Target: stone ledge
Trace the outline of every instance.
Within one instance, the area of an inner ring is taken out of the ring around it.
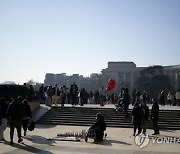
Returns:
[[[40,106],[40,102],[38,101],[28,101],[28,103],[30,106],[32,113],[37,110]]]

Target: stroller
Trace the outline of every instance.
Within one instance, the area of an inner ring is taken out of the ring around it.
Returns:
[[[119,111],[122,112],[124,111],[124,104],[122,100],[122,99],[121,97],[118,101],[117,105],[114,106],[117,108],[114,109],[116,113],[117,112]]]
[[[107,136],[106,132],[104,135],[104,131],[106,130],[106,124],[104,120],[104,117],[100,114],[98,112],[97,116],[96,121],[86,132],[85,137],[85,142],[89,141],[88,140],[88,138],[94,139],[94,143],[96,143],[103,140],[103,138]]]

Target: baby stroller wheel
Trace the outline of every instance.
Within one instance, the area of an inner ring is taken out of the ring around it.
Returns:
[[[88,140],[87,136],[85,139],[85,142],[89,141]]]
[[[107,137],[107,133],[105,133],[104,137],[105,135],[105,139]]]

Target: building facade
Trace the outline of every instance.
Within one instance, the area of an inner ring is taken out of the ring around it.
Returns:
[[[145,69],[147,67],[136,67],[136,64],[133,62],[108,62],[108,66],[106,69],[102,69],[102,76],[103,84],[105,85],[108,81],[111,78],[116,80],[117,84],[117,89],[115,90],[119,91],[124,85],[127,85],[131,91],[132,89],[133,91],[135,84],[135,82],[141,70]],[[167,75],[169,76],[174,89],[176,92],[179,88],[180,90],[180,65],[176,65],[172,66],[163,66],[165,75]]]
[[[58,86],[61,86],[66,85],[68,88],[74,82],[77,84],[80,89],[84,88],[89,92],[90,90],[94,91],[98,90],[102,86],[106,87],[108,80],[112,78],[116,80],[117,85],[115,91],[120,91],[123,86],[127,85],[130,91],[132,91],[135,87],[135,82],[139,75],[141,70],[142,70],[148,67],[137,67],[135,63],[133,62],[108,62],[108,66],[106,69],[102,69],[101,74],[95,73],[91,74],[90,77],[86,77],[86,78],[81,75],[77,74],[74,74],[70,76],[68,76],[64,73],[59,74],[47,73],[45,77],[44,84],[46,85],[50,85],[55,86],[53,85],[58,84]],[[173,66],[163,66],[165,75],[167,75],[170,77],[171,83],[173,86],[173,90],[177,91],[180,87],[180,65],[175,65]]]

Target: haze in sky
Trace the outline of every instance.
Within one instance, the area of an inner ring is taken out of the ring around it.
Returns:
[[[180,0],[28,0],[0,0],[0,83],[7,81],[14,81],[21,84],[31,79],[39,82],[43,82],[45,77],[45,73],[66,73],[70,75],[77,73],[81,75],[88,76],[92,73],[100,73],[102,69],[107,68],[108,61],[131,61],[135,62],[137,66],[164,65],[175,65],[180,64]]]

